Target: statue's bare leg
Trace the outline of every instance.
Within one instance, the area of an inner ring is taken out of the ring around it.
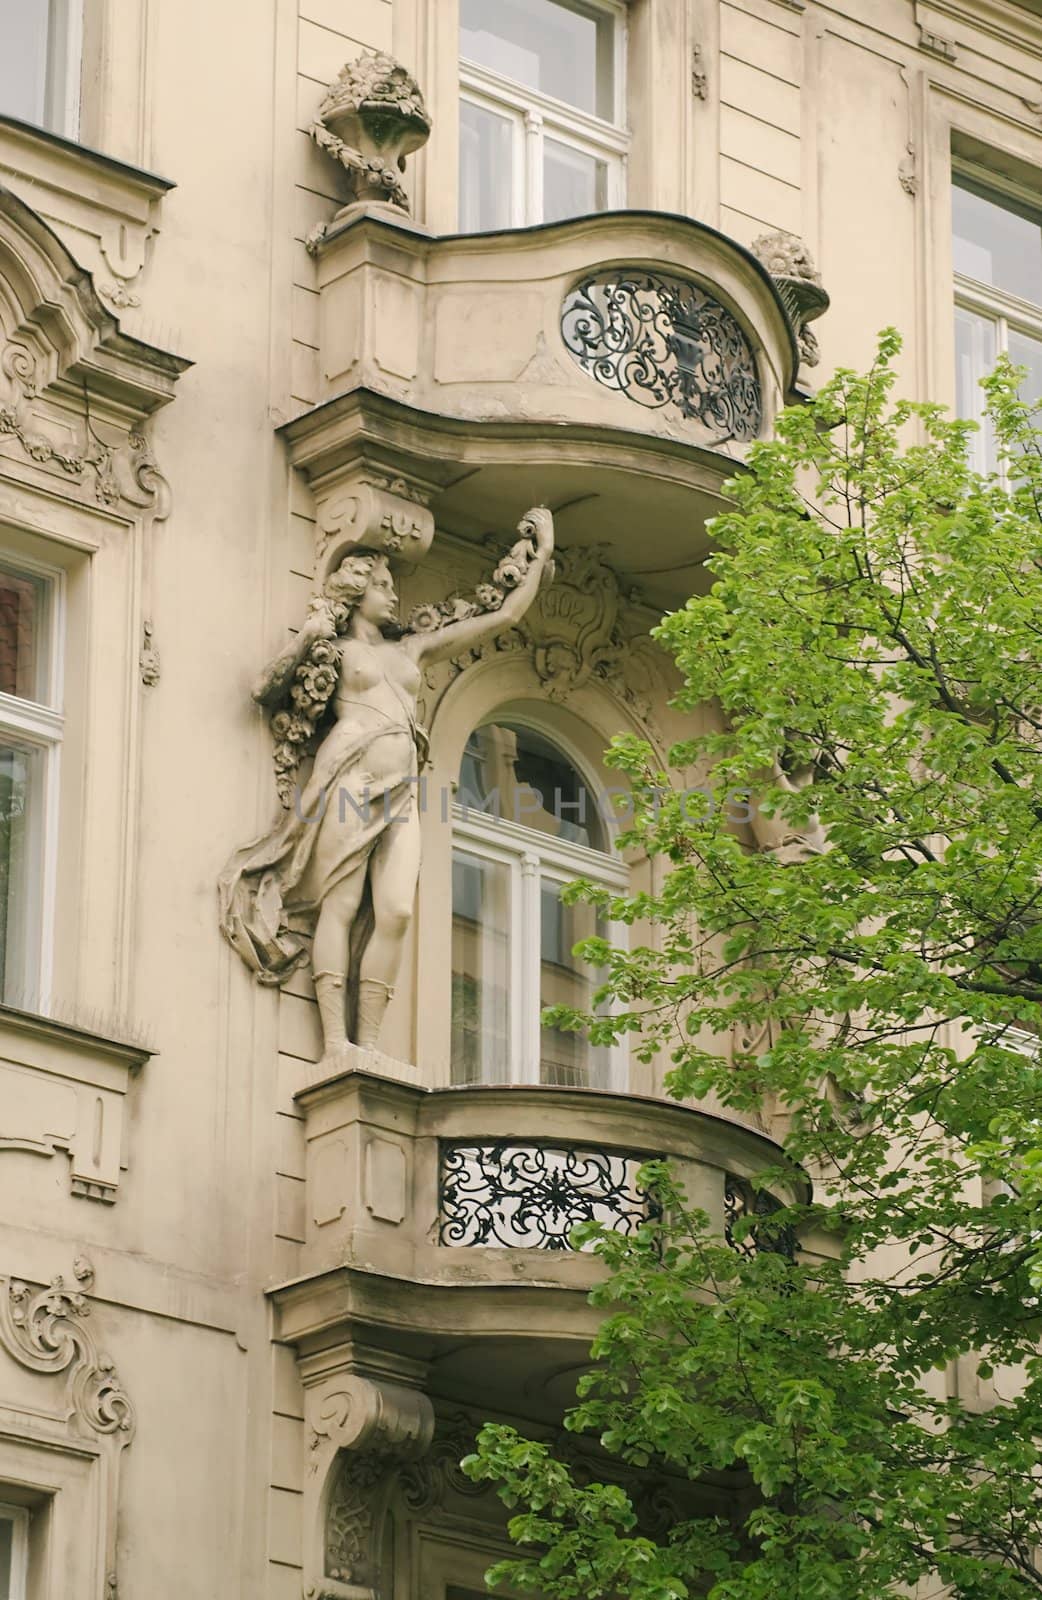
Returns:
[[[376,1044],[382,1019],[392,993],[400,962],[406,933],[413,912],[420,859],[420,819],[414,802],[407,814],[387,827],[369,860],[370,882],[374,916],[374,930],[362,957],[359,980],[357,1044],[370,1048]]]
[[[324,897],[316,924],[312,950],[312,970],[322,1026],[325,1054],[330,1054],[346,1042],[346,1023],[345,994],[350,930],[358,911],[364,887],[368,863],[363,861],[355,870]]]

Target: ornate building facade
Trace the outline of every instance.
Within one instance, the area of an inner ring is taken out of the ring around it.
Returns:
[[[502,1508],[457,1471],[477,1424],[493,1415],[553,1434],[586,1356],[594,1262],[567,1247],[571,1225],[590,1214],[627,1229],[645,1213],[635,1171],[652,1154],[674,1158],[694,1200],[724,1223],[775,1151],[769,1129],[663,1098],[660,1068],[540,1025],[545,1004],[585,1004],[591,981],[571,947],[604,927],[559,892],[575,876],[637,889],[661,868],[613,849],[627,797],[602,762],[611,735],[635,731],[663,752],[692,725],[670,708],[671,667],[648,637],[657,616],[703,586],[708,524],[745,453],[826,369],[866,363],[882,325],[902,329],[904,388],[976,412],[976,378],[1007,348],[1042,392],[1042,6],[1031,0],[99,0],[0,1],[0,1600],[268,1597],[272,1600],[460,1600],[505,1546]],[[690,1486],[635,1483],[649,1528],[675,1514]],[[741,1488],[721,1478],[698,1492],[724,1509]]]

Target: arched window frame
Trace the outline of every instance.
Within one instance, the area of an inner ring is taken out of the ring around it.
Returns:
[[[471,805],[456,803],[452,809],[452,846],[486,861],[501,864],[509,874],[508,991],[511,998],[508,1031],[508,1076],[493,1081],[515,1084],[542,1083],[542,892],[547,883],[559,889],[578,878],[586,878],[620,895],[630,888],[629,870],[619,856],[548,835],[509,818],[485,814]],[[571,742],[544,719],[509,707],[482,716],[476,728],[502,721],[534,732],[550,742],[573,767],[597,802],[603,785]],[[588,1086],[619,1091],[627,1087],[627,1051],[622,1043],[609,1048],[607,1080]],[[615,945],[625,944],[627,929],[619,922],[605,921],[602,935]],[[609,847],[617,824],[603,807],[598,810]],[[598,974],[591,968],[591,987],[596,986]]]

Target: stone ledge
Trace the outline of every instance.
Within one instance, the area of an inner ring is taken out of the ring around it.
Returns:
[[[62,1153],[69,1157],[71,1195],[110,1204],[116,1200],[124,1158],[124,1103],[132,1076],[144,1066],[154,1052],[142,1045],[117,1040],[75,1025],[11,1007],[0,1007],[0,1102],[4,1106],[0,1132],[0,1156],[18,1151],[50,1161]]]
[[[127,287],[144,268],[148,242],[158,229],[160,201],[175,186],[171,181],[14,118],[0,115],[0,181],[53,226],[76,259],[94,275],[101,296],[118,309],[128,310],[140,303],[140,296]]]

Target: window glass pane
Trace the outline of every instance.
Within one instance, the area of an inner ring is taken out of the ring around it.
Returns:
[[[586,153],[547,137],[544,141],[544,193],[543,220],[548,222],[605,210],[607,205],[607,167],[605,163]]]
[[[510,1079],[510,868],[504,863],[490,861],[458,848],[453,855],[452,884],[453,906],[452,931],[451,1072],[453,1083],[507,1083]]]
[[[0,743],[0,993],[5,1001],[31,1003],[33,997],[29,992],[29,940],[36,907],[37,849],[42,753],[4,741]]]
[[[957,181],[952,192],[953,222],[953,256],[955,271],[1042,306],[1042,227],[1039,220],[1006,199],[1001,202],[983,196]]]
[[[49,18],[49,0],[0,0],[0,112],[29,122],[42,123],[45,117]]]
[[[460,0],[461,55],[503,76],[609,121],[614,118],[613,25],[611,15],[580,3],[562,3],[558,0]]]
[[[15,1600],[12,1587],[13,1569],[13,1547],[14,1527],[10,1517],[0,1515],[0,1600]]]
[[[1021,388],[1021,394],[1027,400],[1035,402],[1042,400],[1042,341],[1011,329],[1008,338],[1008,353],[1011,361],[1016,365],[1028,368],[1026,381]]]
[[[561,1004],[587,1010],[596,981],[594,971],[570,953],[578,941],[596,935],[605,936],[606,926],[597,908],[584,904],[563,905],[560,898],[560,884],[544,876],[540,886],[540,924],[541,937],[540,1008]],[[592,1047],[586,1035],[544,1026],[541,1030],[540,1057],[540,1078],[543,1083],[569,1087],[611,1087],[611,1051],[604,1046]]]
[[[605,833],[595,798],[571,762],[547,739],[529,729],[504,722],[479,727],[469,741],[460,768],[458,799],[460,804],[564,840],[599,850],[606,850]]]
[[[460,102],[460,142],[459,225],[462,232],[475,232],[506,228],[512,226],[513,166],[514,127],[511,120],[466,100]]]
[[[43,703],[48,701],[48,650],[50,586],[46,580],[0,564],[0,692]]]
[[[958,305],[955,316],[956,371],[956,409],[961,418],[977,420],[981,425],[981,431],[971,443],[971,462],[978,471],[993,470],[995,463],[995,451],[992,430],[984,414],[984,394],[980,387],[980,380],[993,370],[997,356],[997,330],[994,321]]]

